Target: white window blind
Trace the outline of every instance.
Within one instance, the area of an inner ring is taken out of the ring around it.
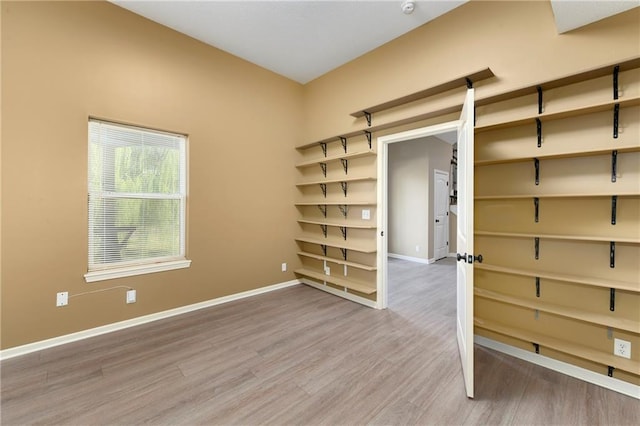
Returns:
[[[185,258],[186,151],[186,138],[182,135],[166,133],[90,119],[89,123],[88,180],[89,272],[110,269],[165,262],[171,262]]]

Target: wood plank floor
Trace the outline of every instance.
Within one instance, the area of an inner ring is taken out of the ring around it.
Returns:
[[[455,338],[455,264],[450,258],[428,266],[390,259],[390,309],[383,311],[370,309],[303,285],[262,295],[3,361],[1,365],[1,421],[3,425],[44,424],[100,425],[109,424],[305,425],[550,424],[640,424],[640,405],[639,401],[481,347],[476,347],[476,400],[469,400],[465,397]]]

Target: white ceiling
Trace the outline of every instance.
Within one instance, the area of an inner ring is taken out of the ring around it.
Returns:
[[[141,1],[137,0],[109,0],[116,4],[154,21],[298,82],[306,83],[358,57],[467,2],[467,0],[416,0],[414,13],[405,15],[401,8],[402,0],[166,0]],[[562,33],[640,5],[640,0],[603,0],[599,1],[569,0],[551,0],[558,32]]]

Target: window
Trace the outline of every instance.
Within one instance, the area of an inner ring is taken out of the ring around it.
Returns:
[[[87,282],[187,267],[191,264],[185,257],[186,153],[186,136],[89,119],[88,172],[88,273],[84,275]]]

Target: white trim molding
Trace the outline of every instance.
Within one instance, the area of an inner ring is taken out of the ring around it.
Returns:
[[[379,309],[379,308],[376,302],[368,299],[363,298],[354,294],[349,293],[345,291],[340,290],[327,285],[321,284],[308,279],[303,278],[299,281],[304,284],[312,287],[329,293],[346,299],[375,309]]]
[[[10,348],[0,351],[0,360],[4,360],[57,346],[136,326],[159,320],[176,316],[190,312],[261,294],[301,284],[299,279],[293,280],[213,299],[156,313],[98,327],[16,347]]]
[[[555,371],[599,386],[640,400],[640,386],[608,376],[551,358],[502,343],[479,335],[475,335],[474,340],[476,344],[532,363]]]
[[[87,272],[84,276],[86,282],[93,282],[139,275],[166,271],[178,269],[189,268],[191,264],[191,260],[185,259],[180,260],[170,261],[131,266]]]
[[[419,263],[424,264],[430,264],[435,262],[435,259],[427,259],[403,255],[392,253],[388,253],[388,257]]]

